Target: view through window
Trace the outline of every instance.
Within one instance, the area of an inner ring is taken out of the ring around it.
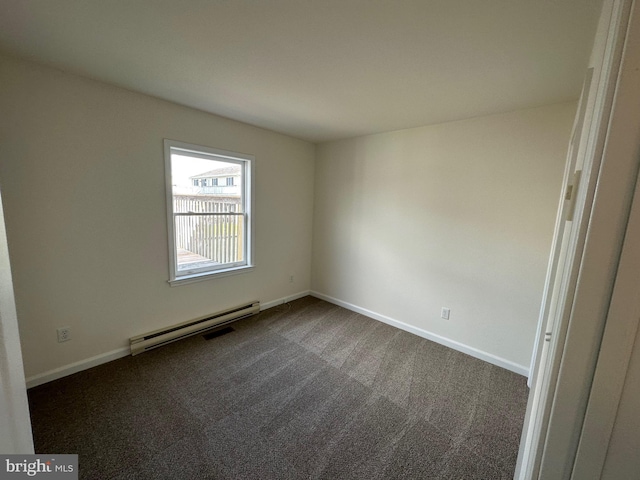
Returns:
[[[169,233],[172,257],[171,281],[237,270],[250,266],[250,206],[249,201],[251,156],[169,141],[165,141],[165,154],[167,158],[168,186]]]

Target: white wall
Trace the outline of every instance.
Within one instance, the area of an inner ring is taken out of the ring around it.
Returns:
[[[602,475],[603,480],[613,480],[627,478],[636,478],[640,469],[640,428],[640,416],[639,412],[640,402],[640,329],[636,337],[633,352],[629,366],[606,458]]]
[[[256,299],[270,301],[309,290],[315,145],[303,141],[20,60],[0,56],[0,175],[26,374],[32,376],[128,346],[128,337]],[[164,181],[163,138],[255,155],[255,196],[256,200],[255,245],[256,268],[253,272],[171,288],[169,283]],[[71,326],[72,340],[58,345],[55,332],[58,326]],[[296,281],[290,285],[289,275],[294,273]]]
[[[320,144],[316,161],[312,290],[321,294],[370,311],[457,344],[479,356],[520,372],[527,371],[535,332],[569,136],[577,105],[570,103]],[[440,320],[440,308],[451,307],[451,320]]]

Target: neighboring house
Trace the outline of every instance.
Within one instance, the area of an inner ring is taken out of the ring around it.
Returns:
[[[241,170],[239,165],[218,168],[201,174],[189,177],[194,193],[203,194],[209,194],[229,196],[239,196],[240,192],[241,178],[240,180]]]

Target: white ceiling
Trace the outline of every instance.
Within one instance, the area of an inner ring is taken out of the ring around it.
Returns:
[[[593,38],[601,0],[125,0],[0,0],[0,50],[113,84],[315,142],[419,126],[577,99]]]

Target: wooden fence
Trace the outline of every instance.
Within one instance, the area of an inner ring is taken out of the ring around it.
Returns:
[[[203,257],[202,262],[230,263],[243,261],[244,215],[236,215],[241,212],[240,198],[228,197],[186,196],[174,195],[174,212],[189,215],[175,215],[175,227],[176,249],[183,249]],[[217,215],[205,215],[213,213]]]

